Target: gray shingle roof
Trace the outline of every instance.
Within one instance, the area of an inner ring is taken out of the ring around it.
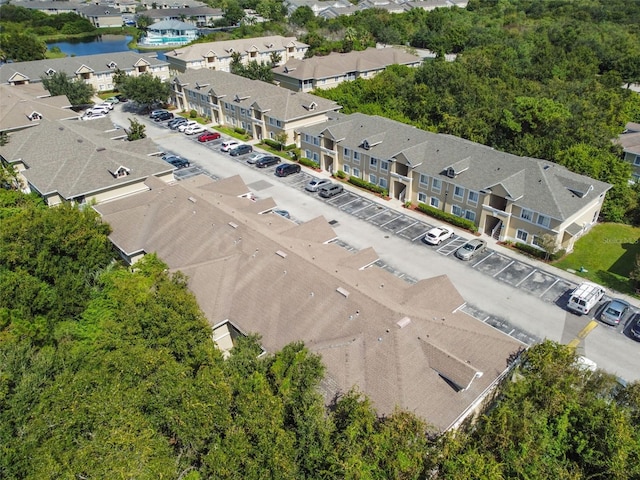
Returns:
[[[449,135],[428,132],[386,118],[356,113],[339,117],[324,124],[301,128],[300,131],[316,136],[324,132],[344,139],[338,145],[351,149],[361,149],[362,140],[373,135],[383,135],[383,141],[367,151],[368,155],[381,159],[399,158],[415,166],[417,172],[449,181],[471,190],[483,191],[500,184],[508,190],[517,205],[539,212],[561,221],[565,220],[610,188],[609,184],[574,173],[561,166],[548,161],[509,154],[483,145]],[[458,162],[469,163],[469,168],[453,178],[446,177],[446,169]],[[583,198],[573,190],[577,184],[581,185],[579,191],[593,187]]]
[[[177,20],[162,20],[164,21],[157,22],[148,27],[148,30],[153,31],[163,31],[167,30],[178,31],[186,31],[197,30],[197,27],[191,24]]]
[[[285,121],[316,115],[323,112],[334,111],[341,108],[336,102],[302,92],[295,92],[257,80],[252,80],[226,72],[205,69],[188,71],[175,77],[173,81],[182,84],[184,88],[201,94],[212,90],[218,96],[224,96],[224,101],[230,101],[243,108],[258,106],[260,110],[275,118]],[[309,106],[315,102],[315,108],[310,111]],[[196,86],[202,87],[198,90]]]
[[[56,72],[64,71],[69,76],[73,76],[76,71],[84,65],[88,67],[96,73],[114,72],[114,69],[108,66],[114,62],[119,69],[125,71],[133,69],[136,63],[142,58],[152,66],[168,65],[167,61],[156,59],[155,55],[149,55],[132,52],[114,52],[111,53],[60,58],[10,63],[0,65],[0,83],[8,83],[10,78],[17,73],[24,75],[33,82],[39,82],[41,77],[46,75],[50,69]]]
[[[71,199],[124,184],[135,182],[150,176],[169,172],[174,168],[157,157],[151,157],[147,154],[157,153],[157,148],[150,140],[146,139],[130,142],[119,141],[112,138],[125,132],[106,132],[113,129],[113,125],[107,118],[85,122],[78,120],[57,122],[44,119],[38,127],[19,131],[10,134],[10,140],[7,145],[0,147],[0,154],[10,162],[21,160],[29,167],[23,173],[29,182],[43,195],[58,192],[64,199]],[[130,169],[130,174],[122,178],[114,178],[113,173],[121,166]]]
[[[243,199],[248,207],[242,208],[236,195],[227,196],[203,188],[211,179],[196,177],[169,187],[156,181],[152,190],[94,207],[113,228],[112,241],[126,251],[156,252],[171,268],[185,273],[202,309],[213,326],[228,319],[245,332],[260,332],[265,350],[273,352],[293,341],[303,340],[311,350],[320,354],[327,368],[326,391],[328,397],[357,385],[369,395],[380,414],[390,414],[398,406],[415,412],[439,429],[447,429],[506,368],[508,356],[521,347],[517,341],[462,313],[453,311],[464,302],[446,276],[424,280],[412,286],[378,267],[359,268],[377,256],[369,249],[355,255],[333,244],[323,244],[317,240],[317,229],[327,229],[326,219],[316,219],[311,226],[297,226],[277,215],[258,215],[250,211],[251,201]],[[464,391],[457,391],[441,377],[439,371],[465,386],[476,371],[484,372]]]

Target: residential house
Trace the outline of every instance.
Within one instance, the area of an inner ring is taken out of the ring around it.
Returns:
[[[198,37],[198,28],[191,24],[177,20],[164,20],[153,24],[148,27],[146,35],[141,39],[139,43],[146,46],[162,46],[183,45],[192,41]]]
[[[151,175],[163,183],[174,181],[172,166],[157,157],[158,149],[148,138],[131,142],[125,141],[125,131],[117,128],[106,118],[87,122],[77,121],[55,121],[41,119],[37,128],[30,128],[10,133],[8,143],[0,148],[0,159],[4,165],[14,166],[24,184],[26,192],[37,192],[50,207],[67,201],[82,204],[107,201],[149,189],[145,182]]]
[[[80,7],[77,12],[80,16],[89,20],[96,28],[107,27],[120,27],[124,24],[122,14],[119,8],[114,7],[116,6],[87,4]]]
[[[41,83],[13,86],[0,83],[0,132],[7,132],[37,126],[43,118],[50,120],[56,120],[77,119],[80,115],[70,109],[71,105],[67,97],[63,95],[52,97],[43,87]]]
[[[200,43],[166,52],[165,56],[173,71],[184,72],[188,70],[206,69],[230,72],[234,54],[240,54],[240,62],[246,66],[251,60],[260,63],[268,63],[273,61],[274,57],[279,58],[277,64],[284,63],[292,59],[303,59],[308,49],[308,45],[297,41],[294,37],[271,36],[264,37],[229,40],[216,42]]]
[[[557,247],[571,251],[576,240],[596,223],[606,193],[612,185],[570,171],[549,161],[523,157],[497,151],[492,148],[448,135],[431,133],[385,118],[360,114],[338,115],[324,124],[300,128],[296,133],[297,141],[305,156],[318,162],[323,169],[334,172],[339,170],[387,189],[391,197],[407,202],[422,203],[469,220],[483,233],[503,241],[507,240],[540,246],[543,234],[555,237]]]
[[[411,53],[400,47],[390,47],[386,48],[369,48],[363,51],[354,51],[347,53],[335,53],[325,56],[317,56],[305,59],[290,59],[283,65],[273,68],[274,82],[280,86],[295,91],[307,92],[311,90],[333,88],[341,83],[359,78],[370,79],[390,65],[395,64],[417,67],[423,62],[421,57]]]
[[[172,102],[182,111],[196,110],[199,115],[210,118],[216,124],[243,128],[255,139],[271,138],[275,139],[285,135],[287,144],[294,142],[294,132],[303,126],[324,122],[341,107],[335,102],[305,93],[298,93],[267,83],[216,70],[192,70],[174,77],[172,84]]]
[[[140,14],[150,18],[155,22],[163,21],[176,20],[192,24],[197,27],[203,27],[211,25],[215,21],[223,18],[223,10],[216,8],[212,8],[208,6],[197,6],[199,7],[155,9],[146,10]]]
[[[431,11],[437,8],[452,8],[450,7],[466,8],[468,1],[466,0],[416,0],[404,2],[409,8],[419,8],[427,11]]]
[[[109,91],[114,89],[113,74],[118,71],[124,72],[128,75],[135,76],[148,73],[164,80],[169,79],[169,67],[167,62],[160,60],[153,55],[147,55],[129,51],[100,54],[30,61],[24,62],[6,63],[0,66],[0,84],[21,85],[41,82],[42,77],[53,75],[57,72],[65,72],[70,79],[77,78],[93,86],[96,91]]]
[[[66,13],[76,13],[77,15],[79,9],[84,3],[72,0],[70,1],[59,1],[51,0],[53,1],[43,0],[36,1],[20,0],[15,0],[11,2],[12,5],[39,11],[51,15]]]
[[[238,176],[218,181],[200,175],[168,187],[152,177],[148,179],[148,191],[94,207],[113,229],[110,239],[129,263],[153,251],[174,271],[183,272],[211,326],[215,343],[226,353],[240,335],[259,332],[263,351],[273,354],[291,342],[300,341],[321,357],[327,371],[320,387],[327,404],[355,386],[367,395],[380,415],[391,415],[397,407],[416,413],[440,432],[456,427],[476,413],[493,387],[505,377],[523,344],[459,310],[465,302],[446,276],[423,279],[411,285],[373,264],[379,258],[371,247],[354,254],[332,242],[337,235],[322,216],[300,225],[270,212],[276,206],[271,199],[250,200],[249,189]]]
[[[310,0],[285,0],[284,4],[287,8],[288,14],[292,13],[298,8],[302,6],[306,6],[310,8],[316,16],[320,16],[322,12],[330,8],[337,11],[346,10],[344,11],[350,10],[355,6],[347,0],[334,0],[330,1]]]
[[[625,131],[618,137],[617,142],[623,149],[623,159],[632,165],[632,180],[635,184],[640,181],[640,123],[629,122],[626,126]]]

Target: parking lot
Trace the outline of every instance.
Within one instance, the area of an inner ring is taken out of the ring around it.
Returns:
[[[315,176],[307,170],[284,177],[274,176],[275,166],[262,169],[263,174],[269,177],[271,183],[280,182],[316,198],[352,216],[365,221],[389,235],[393,235],[448,258],[453,262],[463,262],[452,254],[474,236],[469,234],[468,238],[456,235],[435,246],[429,245],[423,240],[426,233],[437,224],[428,217],[420,218],[386,206],[349,189],[328,199],[320,197],[316,192],[306,192],[305,185]],[[578,285],[548,271],[537,268],[518,259],[488,248],[467,262],[468,267],[496,280],[564,309],[570,292]],[[465,305],[463,311],[488,324],[530,345],[539,339],[512,325],[506,320],[492,315],[472,305]],[[178,180],[206,172],[195,157],[189,167],[177,170],[175,175]],[[204,149],[226,156],[220,149],[222,143],[226,138],[200,143],[195,135],[188,138],[201,145]],[[409,282],[417,281],[379,260],[378,266]],[[630,319],[637,310],[631,309],[624,322],[615,329],[620,333],[627,333]],[[251,154],[245,154],[230,158],[249,169],[257,168],[245,162]],[[607,297],[586,318],[597,318],[609,298]],[[282,209],[287,209],[287,205],[280,205]],[[172,131],[176,136],[182,134]],[[603,325],[604,328],[615,328]]]

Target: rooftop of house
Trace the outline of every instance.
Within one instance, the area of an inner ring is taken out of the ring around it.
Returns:
[[[157,59],[154,54],[150,55],[128,51],[101,54],[38,60],[22,62],[7,63],[0,65],[0,83],[10,83],[19,77],[27,79],[31,82],[40,82],[42,77],[57,72],[64,72],[71,76],[84,67],[96,73],[114,72],[116,68],[127,71],[134,68],[136,64],[143,62],[151,66],[163,66],[168,65],[166,61]]]
[[[301,80],[308,79],[321,79],[343,75],[349,72],[363,72],[381,69],[393,64],[411,65],[421,63],[422,59],[417,55],[407,52],[404,48],[391,47],[387,48],[369,48],[363,51],[354,51],[347,53],[335,53],[325,56],[317,56],[300,60],[296,59],[289,59],[284,65],[278,66],[273,69],[274,74],[281,75]]]
[[[617,137],[616,143],[620,145],[625,152],[633,154],[640,155],[640,123],[630,122],[626,124],[624,132]]]
[[[83,15],[90,17],[121,17],[122,14],[119,9],[115,6],[103,5],[90,4],[86,4],[78,7],[78,12]]]
[[[152,31],[190,31],[197,30],[197,27],[189,23],[184,22],[177,20],[162,20],[151,25],[146,29]]]
[[[230,57],[234,52],[247,53],[251,51],[262,52],[276,52],[285,50],[289,46],[293,46],[299,48],[309,47],[307,45],[298,41],[293,37],[277,36],[273,36],[228,40],[215,42],[199,43],[166,52],[166,56],[170,58],[176,58],[182,62],[198,61],[210,56],[215,56],[219,58]]]
[[[201,69],[199,70],[190,70],[175,77],[173,81],[182,85],[185,89],[195,91],[201,94],[210,92],[215,96],[223,99],[228,102],[232,102],[242,108],[254,108],[267,114],[271,117],[284,121],[289,121],[314,115],[325,112],[331,112],[341,108],[336,102],[318,97],[307,93],[295,92],[257,80],[253,80],[229,73],[215,70]]]
[[[327,402],[356,385],[372,399],[380,414],[391,414],[396,406],[417,413],[441,431],[451,427],[508,367],[508,359],[523,346],[517,341],[457,310],[465,302],[446,276],[424,279],[412,286],[372,264],[378,258],[374,250],[369,248],[354,254],[330,242],[336,235],[323,217],[299,225],[276,214],[258,214],[254,201],[242,197],[248,188],[236,177],[215,182],[207,177],[200,176],[168,186],[153,178],[148,180],[149,191],[94,207],[113,228],[112,242],[124,252],[156,252],[173,271],[180,270],[188,276],[190,287],[212,326],[230,320],[240,331],[261,333],[263,347],[271,353],[294,341],[302,340],[312,351],[321,355],[328,371],[323,387]]]
[[[39,124],[42,118],[53,120],[61,120],[79,117],[79,115],[70,109],[71,105],[67,97],[62,95],[53,97],[44,89],[41,83],[15,86],[0,84],[0,131],[6,131],[17,130]]]
[[[373,157],[384,160],[396,160],[408,165],[412,170],[433,177],[440,177],[465,188],[481,192],[488,191],[499,186],[506,190],[509,198],[517,205],[549,216],[563,222],[609,189],[610,185],[583,175],[576,174],[559,165],[549,161],[513,155],[495,150],[490,147],[449,135],[432,133],[382,117],[356,113],[337,117],[324,124],[301,128],[301,132],[316,136],[322,135],[335,139],[341,147],[364,152]]]
[[[194,16],[218,16],[222,17],[223,13],[222,9],[214,8],[207,6],[199,6],[195,7],[179,8],[155,9],[145,10],[142,14],[152,19],[156,19],[168,17],[180,17],[183,15],[187,18]]]
[[[10,163],[24,163],[28,170],[21,172],[32,186],[42,195],[48,195],[56,192],[63,198],[69,200],[124,184],[132,183],[153,175],[166,174],[173,170],[172,166],[152,154],[159,153],[157,148],[148,138],[131,142],[121,140],[125,134],[123,130],[116,130],[109,118],[84,122],[79,120],[67,121],[51,121],[43,119],[38,127],[26,129],[10,133],[9,143],[0,147],[0,155]],[[122,168],[127,173],[119,176]]]

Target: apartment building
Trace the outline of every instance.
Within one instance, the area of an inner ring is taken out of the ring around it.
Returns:
[[[626,126],[625,131],[618,136],[617,143],[623,148],[623,159],[632,165],[632,176],[631,180],[636,184],[640,181],[640,123],[629,122]]]
[[[300,128],[295,136],[305,156],[318,162],[324,170],[339,170],[387,189],[392,197],[400,200],[423,203],[474,222],[480,232],[499,239],[538,245],[544,233],[555,237],[557,247],[571,251],[576,240],[596,222],[606,193],[612,185],[572,172],[561,166],[548,161],[511,155],[473,142],[447,135],[431,133],[381,117],[358,114],[335,116],[325,124]]]
[[[220,71],[202,70],[195,70],[176,76],[172,82],[172,102],[180,109],[186,111],[196,110],[201,116],[210,118],[213,123],[226,126],[243,128],[255,139],[271,138],[276,139],[285,134],[287,144],[294,142],[295,131],[300,128],[324,122],[341,107],[335,102],[304,93],[298,93],[270,84]]]

